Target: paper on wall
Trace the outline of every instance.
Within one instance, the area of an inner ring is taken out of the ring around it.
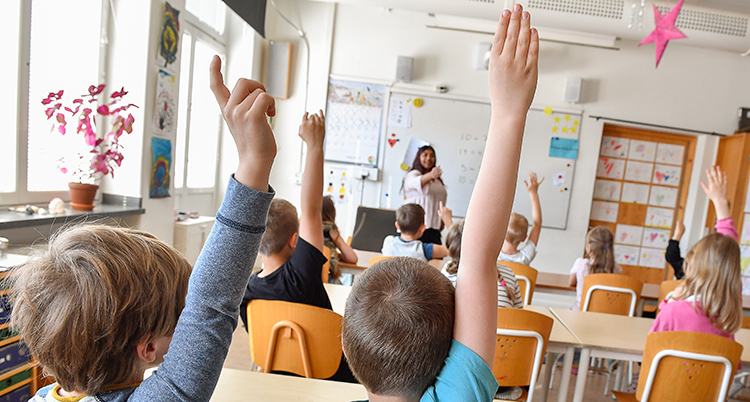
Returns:
[[[681,172],[682,168],[678,166],[663,165],[658,164],[654,165],[653,183],[658,184],[672,186],[679,186],[680,184]]]
[[[613,223],[617,221],[619,207],[619,203],[597,201],[593,201],[592,204],[591,220],[607,222],[611,222]]]
[[[621,245],[614,245],[614,250],[615,262],[621,265],[638,265],[638,257],[640,249],[637,247]]]
[[[566,171],[558,171],[553,178],[553,180],[552,184],[555,186],[559,186],[565,183],[566,177]]]
[[[653,142],[636,140],[631,140],[630,145],[628,156],[628,159],[649,162],[653,162],[656,157],[656,151],[657,143]]]
[[[622,180],[624,176],[625,166],[625,160],[620,159],[616,159],[604,157],[600,157],[597,170],[597,177],[619,180]]]
[[[407,171],[411,169],[412,165],[417,154],[420,148],[427,145],[430,145],[430,143],[421,139],[415,137],[411,137],[403,160],[401,166],[401,170]]]
[[[626,183],[623,183],[622,191],[621,202],[629,202],[641,204],[648,204],[649,194],[649,185],[643,184]]]
[[[740,244],[745,245],[750,245],[750,214],[744,214],[743,221],[742,231],[740,234]]]
[[[390,100],[388,126],[394,127],[411,128],[411,107],[408,98],[395,95],[392,95]]]
[[[627,157],[630,140],[625,138],[614,137],[610,137],[604,136],[602,139],[601,152],[599,153],[603,156],[622,158]]]
[[[657,186],[651,186],[651,192],[649,200],[649,204],[651,205],[670,208],[674,208],[676,206],[678,197],[678,188]]]
[[[750,276],[750,271],[747,270],[750,265],[750,246],[744,245],[740,245],[740,259],[741,271],[743,276]]]
[[[630,225],[618,224],[616,230],[614,242],[616,243],[639,246],[641,243],[643,227]]]
[[[657,248],[666,249],[669,243],[670,235],[671,234],[670,230],[651,228],[644,228],[642,241],[641,245],[645,247]]]
[[[621,183],[616,181],[602,180],[596,180],[595,183],[593,198],[602,200],[613,201],[619,201],[620,197],[621,189]]]
[[[664,269],[666,265],[665,253],[665,249],[640,248],[639,259],[638,265],[651,268],[655,268]]]
[[[669,209],[652,207],[648,207],[646,216],[645,221],[645,226],[656,227],[660,228],[671,229],[673,221],[674,213],[674,209]]]
[[[685,147],[680,145],[667,144],[663,143],[659,143],[657,147],[656,162],[661,163],[677,165],[682,165],[683,163],[684,151]]]
[[[647,163],[628,160],[626,166],[625,176],[625,180],[639,182],[647,183],[651,182],[652,177],[652,173],[654,166],[652,163]]]

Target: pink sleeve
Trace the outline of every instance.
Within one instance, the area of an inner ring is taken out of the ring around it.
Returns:
[[[623,274],[623,272],[622,268],[619,264],[615,263],[613,270],[613,273],[618,274]]]
[[[738,233],[735,225],[731,216],[726,218],[717,220],[715,226],[716,231],[721,234],[731,237],[737,241],[739,237],[738,238]]]
[[[423,191],[421,183],[421,174],[416,170],[412,170],[405,175],[404,182],[404,188],[405,192],[408,191],[415,191],[421,194]]]
[[[574,263],[570,271],[570,274],[573,275],[577,274],[580,271],[586,266],[585,259],[581,258],[578,258]]]

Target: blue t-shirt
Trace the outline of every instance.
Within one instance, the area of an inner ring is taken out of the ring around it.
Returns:
[[[429,386],[421,397],[420,402],[438,402],[442,401],[459,402],[489,402],[493,401],[498,385],[489,366],[475,353],[470,349],[453,339],[448,356],[443,367],[437,377],[434,384]]]

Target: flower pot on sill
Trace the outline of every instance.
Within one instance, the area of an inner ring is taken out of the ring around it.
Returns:
[[[99,185],[69,182],[71,183],[68,183],[70,196],[71,196],[71,202],[70,202],[72,209],[76,210],[89,211],[93,210],[94,206],[93,202],[99,187]]]

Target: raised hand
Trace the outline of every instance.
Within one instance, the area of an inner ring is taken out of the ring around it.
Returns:
[[[717,219],[723,219],[730,216],[729,205],[727,198],[727,173],[720,168],[720,166],[714,166],[706,170],[708,181],[708,185],[701,182],[701,186],[706,194],[713,203],[716,211]]]
[[[452,215],[452,210],[445,206],[441,200],[439,203],[438,213],[445,226],[448,227],[453,224]]]
[[[544,177],[540,180],[538,180],[537,175],[535,172],[531,172],[530,174],[529,172],[529,177],[528,181],[524,180],[527,190],[530,193],[537,193],[539,185],[544,181]]]
[[[325,120],[322,109],[316,114],[309,115],[307,112],[302,116],[302,122],[299,128],[299,135],[303,140],[307,144],[308,148],[313,147],[318,147],[322,148],[323,146],[325,135]]]
[[[430,174],[432,179],[436,179],[440,178],[443,172],[441,167],[440,166],[436,166],[428,173]]]
[[[210,65],[210,87],[215,96],[225,120],[235,141],[239,156],[239,165],[235,174],[235,179],[243,185],[262,191],[268,191],[268,178],[273,161],[276,155],[276,143],[271,129],[266,119],[266,115],[275,116],[275,103],[273,97],[266,93],[263,84],[257,81],[242,79],[238,81],[231,93],[224,84],[221,69],[221,59],[215,55]]]
[[[683,222],[678,220],[675,225],[674,234],[673,232],[672,240],[680,241],[685,229]]]

